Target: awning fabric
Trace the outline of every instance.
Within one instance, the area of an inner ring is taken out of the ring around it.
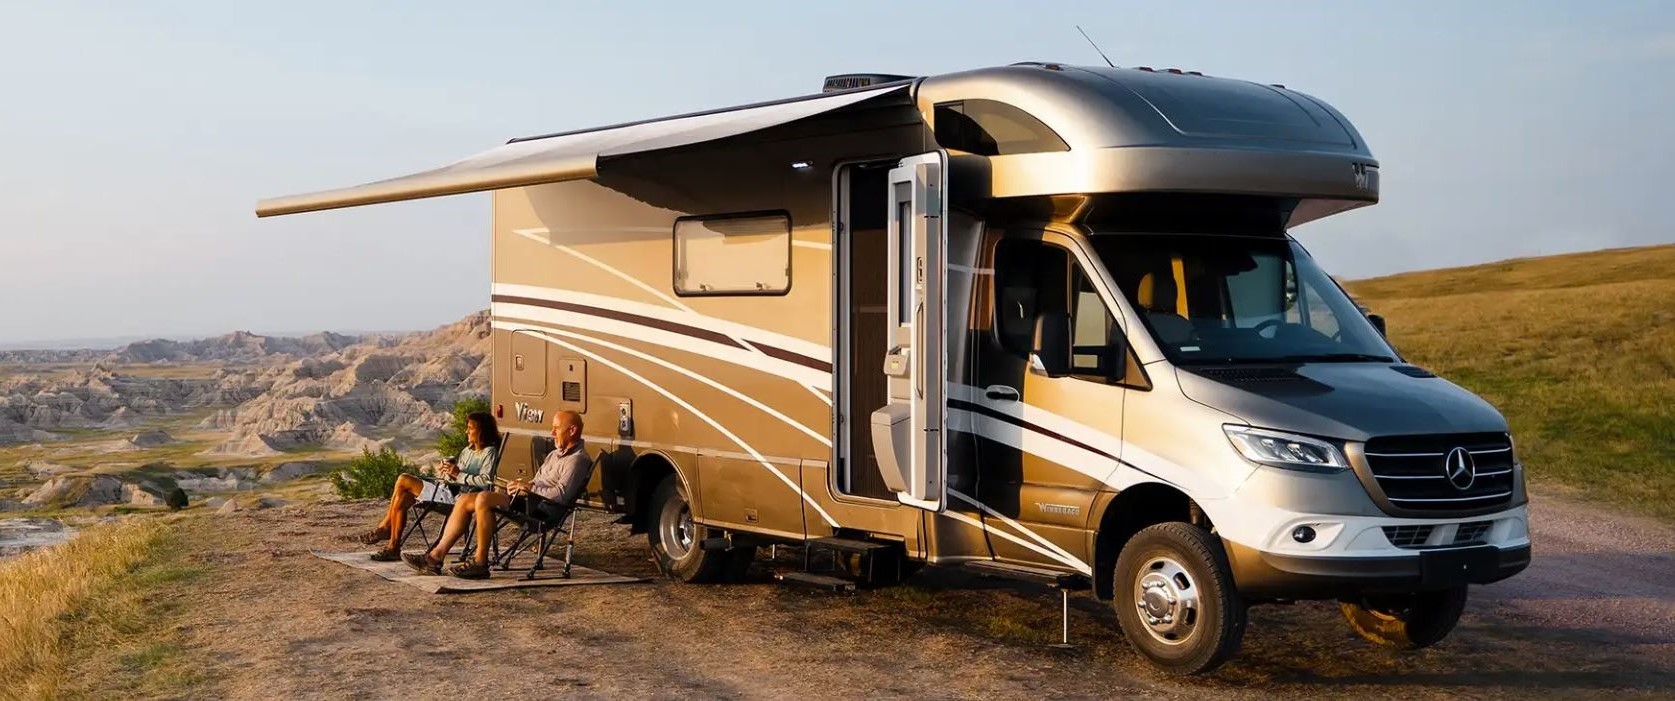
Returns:
[[[875,89],[850,91],[722,111],[670,118],[603,129],[512,142],[433,170],[352,187],[264,199],[257,203],[256,215],[263,217],[490,190],[596,177],[598,159],[689,145],[739,135],[784,124],[906,89],[906,85],[893,85]]]

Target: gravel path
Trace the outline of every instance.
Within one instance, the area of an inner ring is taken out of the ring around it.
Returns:
[[[465,694],[510,698],[1136,698],[1526,698],[1532,696],[1658,698],[1675,697],[1675,529],[1544,495],[1533,508],[1536,553],[1533,566],[1512,581],[1474,589],[1467,616],[1453,637],[1432,649],[1406,654],[1374,649],[1349,632],[1332,604],[1256,608],[1240,656],[1212,677],[1182,680],[1163,677],[1140,661],[1113,630],[1109,608],[1088,598],[1073,599],[1071,652],[1044,647],[1057,635],[1057,598],[1049,591],[973,577],[960,571],[926,570],[905,586],[845,596],[789,589],[771,582],[763,561],[753,583],[722,586],[651,584],[551,588],[458,595],[427,595],[309,555],[310,549],[350,549],[338,535],[363,528],[379,507],[371,503],[309,505],[240,513],[194,530],[189,545],[216,568],[191,591],[187,630],[202,663],[219,684],[193,693],[206,698],[448,698]],[[598,513],[587,515],[579,562],[622,574],[656,576],[643,541]]]

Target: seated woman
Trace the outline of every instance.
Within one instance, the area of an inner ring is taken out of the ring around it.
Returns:
[[[466,436],[468,444],[457,457],[447,458],[430,469],[431,477],[422,478],[407,474],[399,475],[383,519],[376,528],[360,537],[361,542],[369,544],[385,541],[385,547],[370,556],[376,561],[395,561],[400,559],[399,542],[405,526],[408,509],[421,498],[451,502],[455,494],[485,491],[493,486],[493,472],[499,446],[500,436],[496,420],[488,412],[474,412],[467,416]]]

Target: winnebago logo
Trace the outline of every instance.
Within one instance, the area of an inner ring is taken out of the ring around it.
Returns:
[[[1368,164],[1362,163],[1351,163],[1356,188],[1363,191],[1367,191],[1371,189],[1371,178]]]
[[[1475,481],[1475,462],[1469,451],[1461,447],[1456,447],[1447,454],[1444,464],[1445,475],[1451,484],[1457,489],[1463,491],[1469,489]]]
[[[1069,505],[1065,505],[1037,502],[1036,505],[1041,512],[1064,515],[1078,515],[1081,511],[1080,507]]]
[[[517,402],[514,406],[514,411],[517,418],[522,422],[535,423],[541,423],[543,420],[544,412],[542,409],[534,408],[523,402]]]

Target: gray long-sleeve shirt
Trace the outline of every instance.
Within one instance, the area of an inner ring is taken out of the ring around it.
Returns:
[[[585,442],[578,440],[569,450],[561,451],[556,449],[548,454],[531,482],[532,491],[544,498],[565,506],[572,505],[582,495],[591,476],[593,461],[586,449]]]

